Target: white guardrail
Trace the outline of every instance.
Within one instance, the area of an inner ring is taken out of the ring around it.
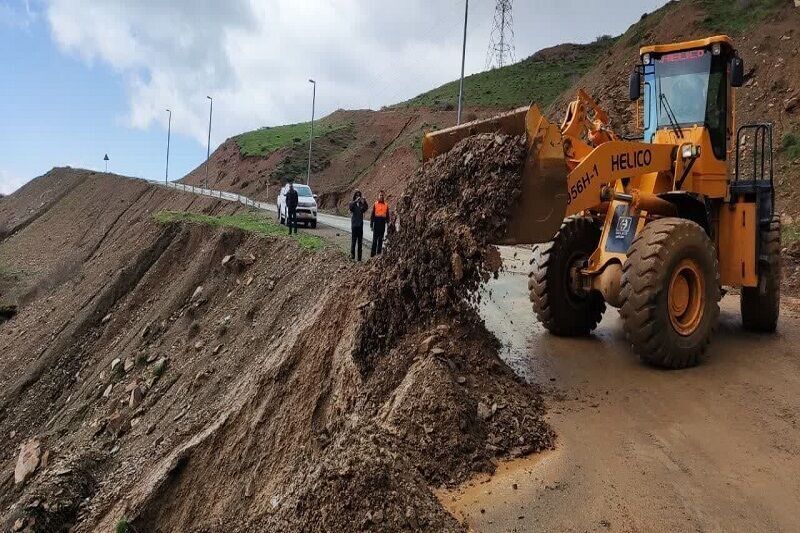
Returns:
[[[277,205],[273,203],[263,202],[257,201],[241,194],[218,190],[202,188],[176,182],[168,182],[152,180],[146,180],[153,184],[178,190],[234,202],[240,203],[248,207],[271,212],[277,214]],[[324,213],[318,211],[317,219],[318,223],[346,233],[351,233],[351,222],[349,217],[337,216]],[[363,233],[363,241],[372,242],[372,232],[365,222]]]

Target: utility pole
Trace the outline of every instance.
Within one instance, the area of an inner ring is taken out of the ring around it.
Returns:
[[[316,81],[312,79],[307,80],[312,84],[313,88],[312,105],[312,112],[310,128],[309,151],[308,157],[307,180],[306,184],[310,186],[311,160],[312,154],[313,132],[315,113],[315,103],[316,85]]]
[[[213,108],[213,98],[209,96],[206,97],[210,100],[209,120],[208,135],[207,153],[207,157],[205,165],[205,189],[208,189],[208,167],[210,156],[210,142],[211,128]]]
[[[464,81],[465,61],[465,57],[467,33],[468,12],[469,0],[465,0],[464,28],[463,33],[462,51],[461,74],[459,88],[458,106],[457,115],[457,125],[460,125],[462,115],[463,93]]]
[[[165,110],[169,113],[168,124],[168,131],[167,144],[166,159],[165,182],[165,184],[168,184],[168,180],[169,158],[170,147],[171,125],[171,112],[170,108]]]

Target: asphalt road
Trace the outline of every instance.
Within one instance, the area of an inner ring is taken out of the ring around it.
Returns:
[[[482,311],[488,325],[504,343],[503,358],[524,378],[546,389],[550,422],[558,434],[557,449],[528,459],[503,464],[494,478],[478,480],[454,492],[440,494],[442,502],[476,531],[575,532],[604,531],[800,531],[800,356],[800,321],[796,313],[784,307],[778,334],[765,336],[742,331],[736,295],[723,298],[721,324],[703,365],[682,371],[666,371],[642,365],[626,345],[617,311],[610,308],[593,338],[565,339],[548,335],[533,317],[527,295],[528,251],[503,249],[509,271],[489,285]],[[797,301],[788,304],[797,310]]]
[[[160,181],[150,181],[154,184],[168,187],[184,191],[241,203],[247,206],[277,214],[277,206],[273,203],[256,201],[244,196],[234,193],[186,185],[176,182],[165,183]],[[350,218],[318,212],[318,223],[349,234],[351,230]],[[363,241],[372,242],[372,232],[367,224],[364,225]]]

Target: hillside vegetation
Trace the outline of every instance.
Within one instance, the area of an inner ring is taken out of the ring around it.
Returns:
[[[542,50],[520,62],[507,66],[472,75],[465,78],[464,87],[464,106],[511,108],[536,102],[543,106],[547,106],[560,94],[571,86],[577,78],[594,66],[601,54],[609,49],[617,39],[605,36],[588,45],[568,44]],[[453,109],[457,103],[459,81],[455,80],[397,105],[401,107],[429,107]]]
[[[153,218],[158,222],[165,225],[181,222],[204,225],[216,228],[233,228],[266,236],[285,235],[286,229],[282,226],[268,219],[265,215],[254,212],[246,212],[227,215],[215,216],[184,211],[165,210],[157,212]],[[325,242],[319,237],[303,233],[288,237],[297,240],[301,247],[314,251],[322,249]]]
[[[698,4],[705,10],[706,16],[701,23],[709,30],[721,33],[740,33],[748,30],[768,16],[773,14],[781,7],[787,4],[787,0],[699,0]]]
[[[242,133],[234,138],[243,156],[265,156],[281,148],[296,145],[307,145],[310,137],[310,122],[301,123],[262,128],[253,131]],[[352,127],[350,123],[323,119],[314,124],[314,137],[320,137],[336,131]]]

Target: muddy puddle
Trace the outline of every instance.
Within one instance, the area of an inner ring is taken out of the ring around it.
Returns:
[[[523,458],[499,462],[495,475],[481,474],[454,489],[439,489],[435,493],[442,506],[460,522],[468,526],[470,531],[477,531],[474,526],[474,521],[500,504],[506,506],[516,500],[535,498],[537,493],[547,490],[559,490],[558,482],[551,482],[552,476],[547,474],[554,470],[561,454],[560,450],[551,450]],[[520,518],[525,516],[525,508],[520,507],[518,511]]]

